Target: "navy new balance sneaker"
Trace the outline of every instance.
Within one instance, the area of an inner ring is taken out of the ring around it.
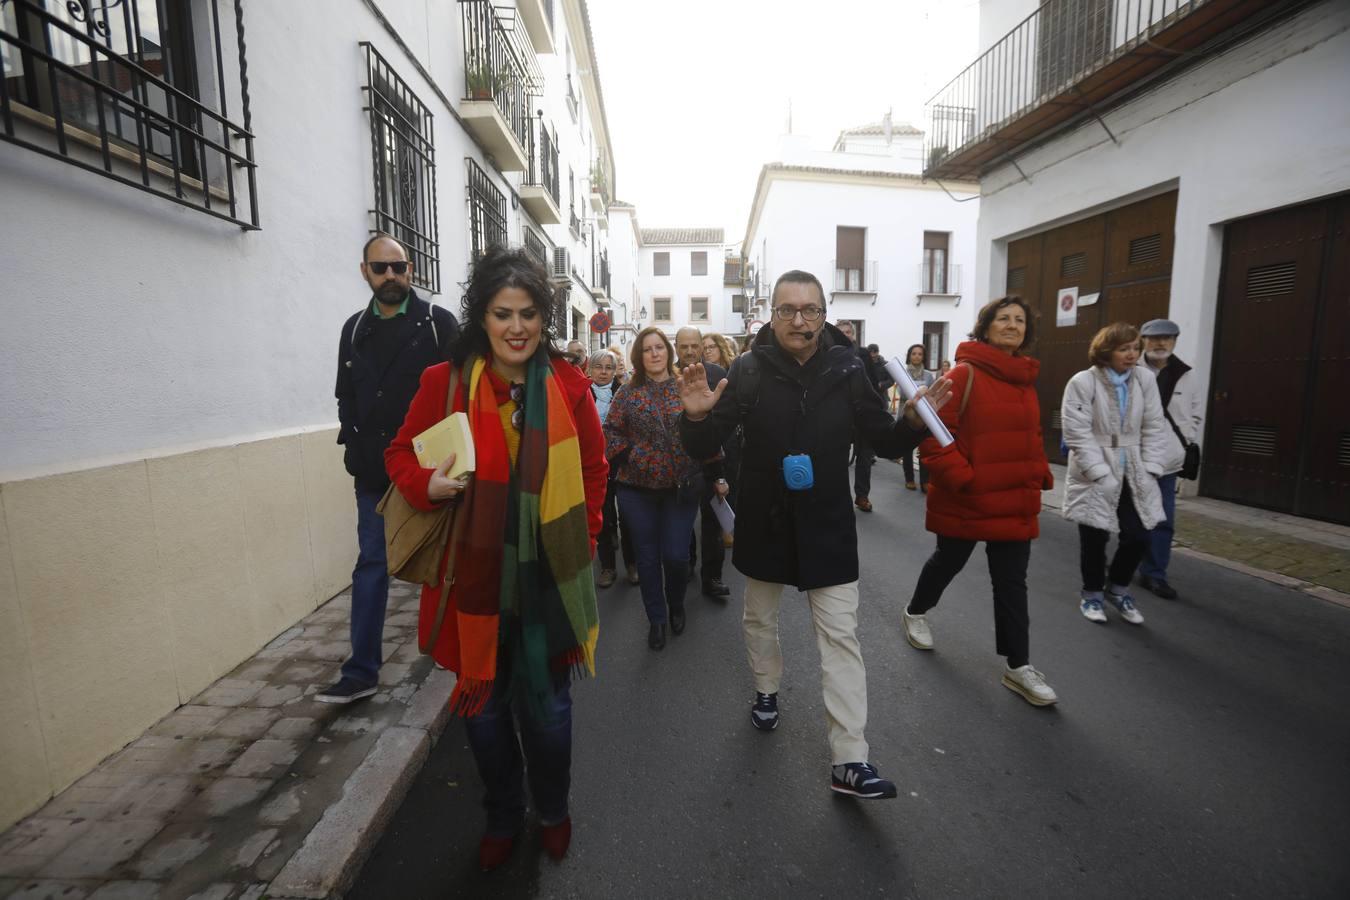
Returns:
[[[880,777],[872,765],[865,762],[859,762],[832,766],[831,788],[834,792],[864,799],[888,799],[897,797],[897,789],[893,783]]]
[[[751,712],[751,721],[755,728],[764,731],[775,730],[779,723],[779,715],[777,705],[777,697],[776,693],[769,694],[756,692],[755,699]]]

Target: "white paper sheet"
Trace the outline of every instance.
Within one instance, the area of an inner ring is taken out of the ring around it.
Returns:
[[[953,443],[955,440],[925,396],[916,406],[917,412],[933,437],[944,447]],[[907,402],[920,390],[908,373],[899,357],[893,357],[884,364],[886,369]]]
[[[715,495],[710,501],[710,505],[722,529],[725,534],[734,534],[734,512],[724,497]]]

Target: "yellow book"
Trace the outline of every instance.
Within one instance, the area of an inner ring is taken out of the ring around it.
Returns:
[[[426,468],[437,468],[453,452],[457,457],[447,474],[449,478],[457,478],[467,472],[475,472],[476,464],[474,445],[468,418],[464,412],[455,412],[413,438],[412,445],[420,465]]]

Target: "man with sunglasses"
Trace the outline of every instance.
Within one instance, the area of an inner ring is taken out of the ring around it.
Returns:
[[[754,727],[767,733],[779,725],[778,693],[784,670],[778,635],[779,605],[785,584],[806,593],[821,659],[821,679],[831,755],[831,790],[863,799],[896,798],[897,787],[876,772],[864,734],[867,717],[866,679],[858,637],[859,559],[847,460],[855,432],[890,459],[912,450],[926,434],[911,402],[899,420],[892,419],[852,342],[826,320],[822,285],[812,274],[794,270],[779,277],[772,293],[772,322],[755,337],[752,350],[735,361],[726,379],[710,390],[702,365],[689,366],[678,375],[683,409],[679,428],[686,451],[697,459],[712,455],[738,425],[744,430],[733,565],[747,577],[742,625],[756,691],[749,717]],[[950,397],[950,382],[942,378],[926,393],[938,408]]]
[[[340,427],[337,443],[344,445],[345,467],[355,480],[359,556],[352,574],[351,653],[334,685],[315,696],[321,702],[344,704],[375,694],[382,659],[382,635],[387,603],[388,580],[383,521],[376,508],[389,484],[383,453],[401,426],[426,367],[448,359],[450,345],[458,334],[458,322],[449,310],[429,304],[412,289],[413,266],[402,243],[387,234],[376,234],[365,245],[359,271],[373,292],[368,304],[346,321],[341,332],[336,390]]]

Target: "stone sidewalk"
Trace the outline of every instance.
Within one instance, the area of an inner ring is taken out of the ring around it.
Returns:
[[[1174,552],[1195,557],[1277,583],[1350,608],[1350,527],[1293,516],[1202,497],[1178,498]],[[1047,508],[1059,510],[1065,467],[1052,465],[1056,480],[1055,489],[1042,495]]]
[[[416,642],[417,594],[413,586],[391,585],[380,689],[375,696],[347,707],[316,702],[311,697],[332,682],[348,650],[349,592],[336,597],[50,801],[46,806],[0,835],[0,898],[67,900],[248,900],[328,897],[345,889],[445,726],[453,677],[419,654]]]

